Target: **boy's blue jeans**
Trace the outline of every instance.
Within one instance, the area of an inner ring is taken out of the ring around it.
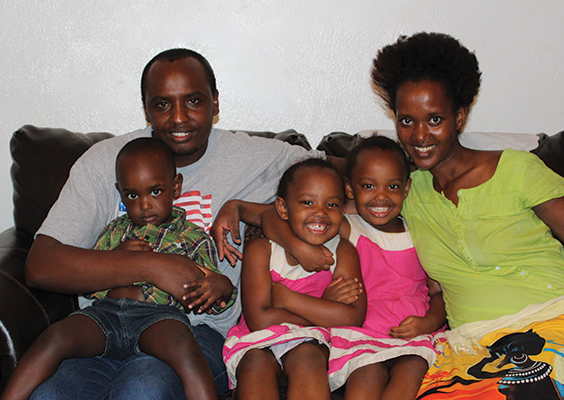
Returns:
[[[102,358],[68,359],[62,363],[55,374],[36,389],[30,400],[100,400],[104,399],[119,400],[175,400],[184,398],[184,393],[181,381],[169,365],[151,356],[142,355],[131,357],[123,361]],[[219,395],[228,390],[227,375],[223,361],[222,354],[224,339],[220,333],[205,325],[192,326],[193,332],[205,356],[215,381]]]

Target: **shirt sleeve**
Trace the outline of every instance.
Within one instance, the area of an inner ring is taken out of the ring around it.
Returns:
[[[111,151],[105,151],[105,146],[101,149],[92,148],[83,155],[72,167],[67,181],[63,187],[58,199],[52,207],[47,217],[37,233],[52,237],[64,244],[85,248],[92,248],[98,235],[109,222],[116,217],[119,200],[119,194],[115,187],[115,174],[114,169],[115,159]]]
[[[550,200],[564,196],[564,178],[550,169],[534,154],[525,152],[521,152],[523,155],[523,160],[521,164],[522,184],[522,194],[525,207],[531,208]]]
[[[111,250],[111,234],[114,229],[113,226],[112,228],[113,224],[112,222],[111,224],[107,225],[98,237],[94,246],[93,247],[94,250]]]

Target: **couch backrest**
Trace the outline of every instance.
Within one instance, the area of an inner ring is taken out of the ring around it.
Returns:
[[[11,175],[13,186],[14,218],[15,226],[19,233],[25,236],[33,237],[45,218],[49,210],[58,197],[60,191],[67,179],[71,167],[78,158],[91,146],[95,143],[113,136],[109,133],[76,133],[64,129],[46,128],[40,128],[30,125],[25,125],[14,133],[10,142],[10,149],[12,157]]]
[[[71,168],[75,161],[91,146],[97,142],[114,136],[113,134],[100,132],[83,134],[57,128],[40,128],[30,125],[25,125],[14,133],[10,142],[10,147],[12,158],[11,175],[14,192],[13,196],[14,210],[14,222],[18,233],[27,237],[33,237],[47,215],[51,207],[57,199],[61,190],[67,179]],[[293,130],[287,130],[279,133],[271,132],[244,131],[250,135],[276,139],[311,149],[311,146],[304,135]]]
[[[563,131],[551,136],[544,135],[539,142],[539,146],[535,149],[531,151],[542,159],[547,166],[562,176],[564,176],[564,131]]]

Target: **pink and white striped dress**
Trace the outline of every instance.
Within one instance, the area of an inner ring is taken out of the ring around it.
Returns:
[[[410,340],[394,339],[387,334],[390,326],[398,326],[408,315],[424,316],[429,308],[427,277],[419,261],[405,222],[405,233],[388,233],[377,230],[370,225],[359,215],[345,215],[351,226],[350,240],[355,246],[359,254],[363,279],[367,296],[367,314],[363,327],[340,327],[331,329],[331,345],[329,365],[329,377],[332,391],[345,384],[350,374],[360,367],[405,355],[419,355],[431,365],[442,350],[443,335],[435,336],[435,334],[421,335]]]
[[[305,327],[287,323],[252,332],[247,326],[243,315],[239,323],[230,329],[223,350],[223,356],[230,381],[230,387],[236,387],[236,369],[244,354],[251,349],[258,348],[270,348],[281,345],[288,344],[286,351],[292,348],[292,341],[297,345],[305,340],[314,339],[329,347],[330,335],[329,330],[325,328],[312,326]],[[320,298],[327,286],[331,283],[336,262],[335,256],[335,262],[329,271],[311,272],[305,271],[300,265],[292,266],[288,264],[284,249],[271,241],[271,251],[270,270],[272,281],[281,283],[293,291]],[[327,242],[325,246],[334,254],[341,238],[337,235],[336,237]]]

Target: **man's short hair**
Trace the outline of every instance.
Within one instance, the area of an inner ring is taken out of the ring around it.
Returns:
[[[214,72],[210,64],[204,56],[192,50],[184,48],[174,48],[162,52],[153,57],[146,65],[142,73],[141,82],[141,88],[142,104],[145,105],[145,95],[147,84],[146,80],[149,69],[155,62],[163,60],[171,62],[184,59],[193,58],[197,60],[204,68],[206,74],[207,82],[214,96],[217,92],[216,80],[215,77]]]

